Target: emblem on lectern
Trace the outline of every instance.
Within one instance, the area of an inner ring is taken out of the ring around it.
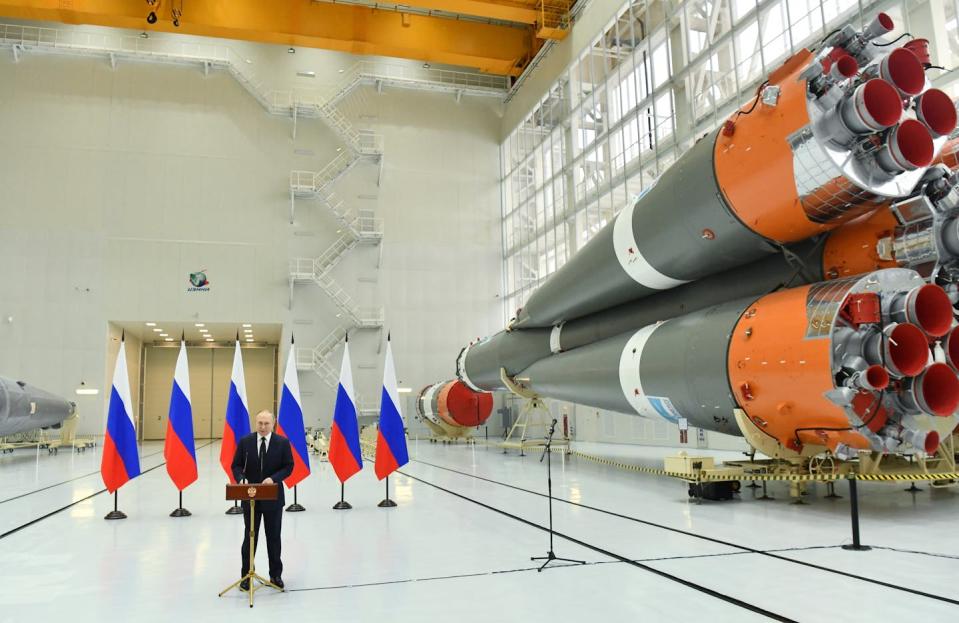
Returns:
[[[254,498],[256,494],[256,488],[250,486],[247,490],[247,494],[249,498]]]

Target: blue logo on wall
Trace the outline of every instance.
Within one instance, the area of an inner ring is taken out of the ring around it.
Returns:
[[[191,285],[187,290],[189,292],[206,292],[210,291],[210,283],[206,276],[205,269],[199,271],[190,273],[189,278]]]

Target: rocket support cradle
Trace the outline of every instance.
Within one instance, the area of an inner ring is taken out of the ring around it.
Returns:
[[[862,33],[847,26],[828,37],[817,51],[800,51],[770,76],[753,101],[681,157],[646,194],[629,206],[532,294],[507,330],[463,349],[457,360],[458,378],[475,390],[501,390],[500,368],[541,395],[647,417],[686,418],[695,426],[730,434],[743,434],[731,413],[742,408],[752,425],[795,453],[826,449],[845,459],[862,450],[932,453],[957,424],[959,336],[953,328],[953,307],[959,300],[959,175],[951,171],[955,147],[931,166],[956,125],[956,107],[943,92],[928,87],[924,69],[929,59],[915,40],[888,53],[873,40],[892,29],[891,18],[881,13]]]

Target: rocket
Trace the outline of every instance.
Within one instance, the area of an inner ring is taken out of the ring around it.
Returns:
[[[0,437],[41,428],[58,428],[61,423],[75,413],[76,405],[59,397],[21,381],[16,381],[0,376]]]
[[[959,303],[959,183],[955,103],[927,81],[928,52],[915,41],[894,49],[876,40],[894,27],[887,14],[879,14],[862,32],[846,25],[811,50],[802,50],[773,72],[749,103],[687,151],[647,192],[631,203],[534,292],[503,331],[465,347],[456,359],[458,379],[474,391],[502,391],[504,374],[547,397],[673,422],[685,417],[694,426],[734,435],[762,433],[788,453],[828,452],[845,459],[861,451],[935,453],[941,439],[959,424],[959,330],[953,328],[954,309]]]
[[[466,429],[484,424],[491,414],[493,403],[492,395],[487,392],[478,392],[471,389],[459,380],[452,380],[433,384],[423,388],[418,396],[416,403],[417,415],[435,432],[442,435],[455,436],[466,432]]]

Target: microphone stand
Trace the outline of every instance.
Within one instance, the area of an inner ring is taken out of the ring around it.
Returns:
[[[551,444],[557,422],[557,420],[553,419],[545,441],[543,454],[540,458],[541,463],[545,457],[547,462],[548,502],[549,500],[549,533],[550,543],[548,552],[545,557],[531,557],[531,561],[535,561],[544,560],[545,562],[536,570],[540,572],[549,565],[552,561],[561,561],[576,564],[585,564],[585,561],[557,557],[554,552],[553,545],[553,539],[554,535],[553,526],[551,474]]]

